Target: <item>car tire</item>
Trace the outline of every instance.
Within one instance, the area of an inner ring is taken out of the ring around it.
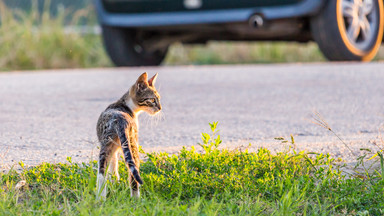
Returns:
[[[102,34],[104,46],[110,58],[115,65],[119,67],[132,66],[156,66],[161,64],[166,55],[168,48],[161,50],[151,51],[151,52],[144,50],[137,39],[135,30],[123,28],[107,26],[102,26]]]
[[[334,61],[369,61],[374,58],[380,46],[383,39],[383,29],[384,25],[383,20],[383,0],[364,0],[360,5],[360,1],[346,0],[328,0],[326,5],[318,15],[311,18],[311,30],[313,38],[317,43],[320,49],[327,59]]]

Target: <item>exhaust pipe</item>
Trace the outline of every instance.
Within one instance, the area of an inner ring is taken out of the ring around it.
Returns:
[[[264,18],[263,20],[262,16],[258,15],[254,15],[250,17],[249,21],[249,25],[253,28],[259,28],[263,27],[264,23]]]

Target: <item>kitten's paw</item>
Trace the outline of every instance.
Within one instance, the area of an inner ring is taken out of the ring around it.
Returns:
[[[107,190],[106,179],[103,175],[99,174],[98,173],[97,180],[97,186],[96,193],[97,191],[96,198],[98,200],[102,199],[105,200],[106,198]]]
[[[98,189],[96,196],[96,200],[100,201],[101,200],[105,201],[106,199],[106,189],[104,189],[104,190],[100,192]]]
[[[132,190],[131,193],[131,197],[140,198],[140,191],[138,190]]]

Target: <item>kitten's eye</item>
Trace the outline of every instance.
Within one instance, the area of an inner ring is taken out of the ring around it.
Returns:
[[[152,103],[156,102],[155,101],[155,99],[153,98],[151,99],[147,99]]]

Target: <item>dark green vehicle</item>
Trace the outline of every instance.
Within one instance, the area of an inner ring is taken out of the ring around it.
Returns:
[[[107,51],[113,62],[118,66],[134,66],[159,65],[164,58],[170,45],[175,42],[190,43],[205,43],[210,40],[255,41],[265,40],[272,41],[297,41],[301,42],[316,41],[324,55],[331,61],[369,61],[374,58],[383,40],[384,15],[383,8],[383,0],[95,0],[96,7],[103,34],[104,43]]]

